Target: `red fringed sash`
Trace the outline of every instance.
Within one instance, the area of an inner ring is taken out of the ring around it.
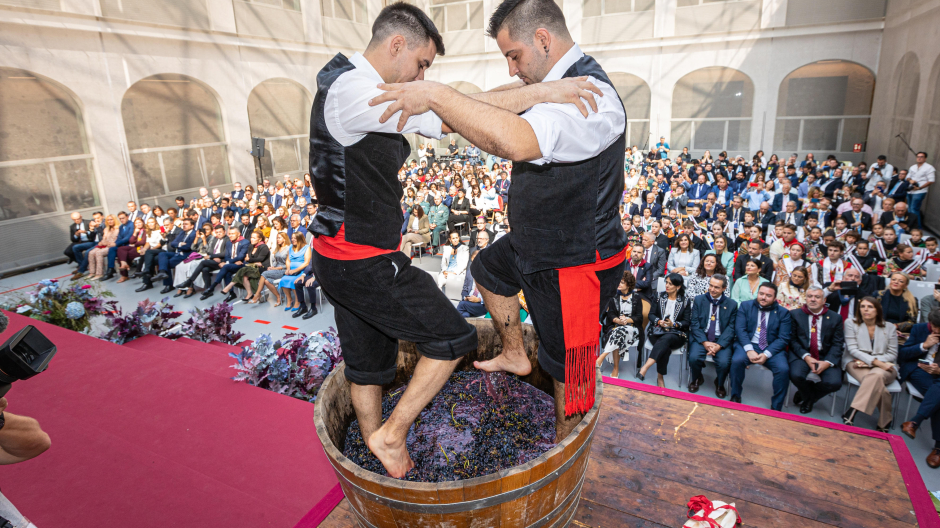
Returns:
[[[594,406],[596,375],[596,363],[601,325],[599,321],[600,303],[600,283],[595,272],[612,268],[625,261],[626,249],[602,261],[598,253],[596,262],[579,266],[558,269],[564,335],[566,352],[565,361],[565,410],[566,416],[585,413]]]

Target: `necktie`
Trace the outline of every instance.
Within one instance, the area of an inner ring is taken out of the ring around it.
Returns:
[[[645,257],[644,259],[648,262],[650,261],[651,255],[651,249],[653,248],[648,248],[645,253]]]
[[[810,328],[810,353],[813,359],[819,360],[818,334],[817,329],[817,324],[820,316],[817,314],[812,314]]]
[[[787,223],[789,224],[793,224],[793,218],[792,213],[788,213],[787,218]]]
[[[717,331],[717,327],[718,305],[710,305],[710,317],[708,329],[707,334],[707,340],[710,342],[715,342],[716,335]]]
[[[758,343],[761,350],[765,350],[768,344],[767,339],[767,331],[766,327],[767,323],[767,312],[760,312],[759,319],[759,330]]]
[[[850,313],[850,309],[851,299],[847,302],[843,302],[840,308],[840,315],[844,322],[848,318]]]
[[[232,257],[230,257],[234,260],[236,256],[237,248],[237,244],[233,243],[232,246]]]

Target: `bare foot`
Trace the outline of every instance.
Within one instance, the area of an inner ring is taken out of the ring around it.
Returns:
[[[382,463],[389,475],[394,478],[403,478],[415,465],[408,452],[405,443],[405,437],[396,442],[389,438],[386,428],[383,426],[374,432],[369,438],[367,442],[368,447],[373,453]]]
[[[509,372],[520,376],[524,376],[530,374],[532,369],[531,364],[525,353],[521,351],[515,352],[504,350],[503,352],[491,360],[481,362],[476,360],[473,367],[488,372]]]

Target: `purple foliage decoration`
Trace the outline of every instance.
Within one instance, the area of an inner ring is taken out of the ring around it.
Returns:
[[[179,318],[183,313],[179,311],[174,311],[173,306],[167,303],[167,297],[158,302],[154,302],[147,299],[140,302],[134,310],[126,314],[115,305],[113,311],[105,315],[106,319],[105,324],[109,330],[98,337],[118,344],[123,344],[146,335],[158,335],[165,334],[172,329],[174,324],[173,320]]]
[[[233,366],[238,372],[233,379],[306,401],[314,402],[318,391],[328,374],[336,368],[342,360],[340,343],[336,330],[331,327],[326,331],[319,331],[308,335],[297,333],[286,334],[281,341],[273,341],[271,334],[263,334],[239,353],[230,354],[237,362]]]
[[[245,334],[233,331],[232,326],[235,319],[231,314],[233,307],[224,301],[205,309],[196,308],[190,311],[191,317],[183,323],[182,334],[191,339],[208,343],[216,341],[231,345],[237,344]]]

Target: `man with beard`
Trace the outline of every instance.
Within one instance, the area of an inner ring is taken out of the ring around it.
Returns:
[[[311,113],[310,138],[310,170],[319,207],[311,227],[314,238],[312,263],[315,276],[333,306],[344,357],[352,402],[365,442],[393,478],[402,478],[414,465],[405,444],[408,431],[420,411],[437,394],[460,360],[477,347],[477,334],[425,271],[412,267],[410,258],[397,250],[400,244],[403,218],[400,202],[403,193],[397,174],[411,151],[402,132],[440,138],[446,130],[437,114],[409,115],[390,121],[386,119],[399,112],[387,104],[370,104],[370,100],[384,93],[376,87],[380,84],[421,80],[437,54],[444,54],[443,40],[432,21],[419,8],[400,1],[383,8],[373,24],[371,41],[365,51],[348,58],[339,53],[317,74],[317,91]],[[473,96],[513,115],[546,100],[563,103],[589,92],[588,84],[574,79],[549,85],[508,89]],[[394,381],[399,339],[415,342],[422,356],[405,393],[389,418],[382,423],[382,386]]]
[[[495,242],[473,261],[472,272],[501,337],[504,352],[492,360],[475,365],[484,370],[528,374],[532,367],[524,351],[517,293],[523,290],[540,339],[539,363],[555,380],[556,408],[556,441],[564,439],[594,404],[595,362],[599,342],[601,309],[614,294],[623,275],[626,235],[619,222],[618,206],[623,190],[623,159],[626,115],[617,93],[600,64],[582,52],[569,34],[562,11],[553,0],[504,0],[494,11],[487,29],[508,61],[509,73],[529,85],[558,79],[585,76],[604,93],[585,120],[574,105],[537,105],[521,116],[479,103],[447,86],[434,83],[410,83],[388,87],[388,96],[377,100],[395,100],[389,110],[405,109],[404,115],[434,111],[453,130],[491,154],[514,160],[510,195],[513,231]]]

